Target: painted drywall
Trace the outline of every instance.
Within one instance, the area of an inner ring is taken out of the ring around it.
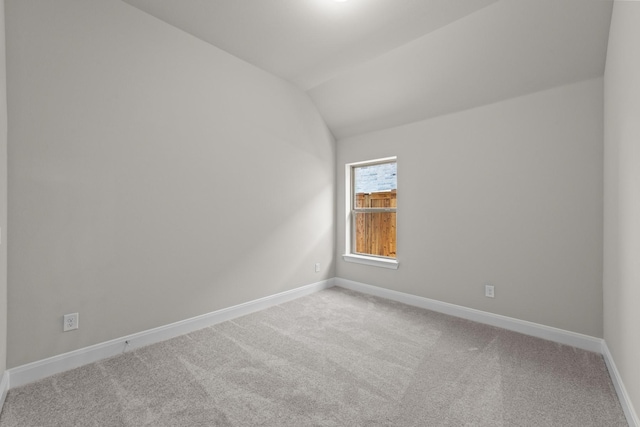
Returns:
[[[7,220],[7,126],[6,75],[5,21],[4,16],[4,0],[0,0],[0,373],[4,372],[6,368],[7,320]]]
[[[604,299],[604,336],[636,412],[640,411],[640,312],[637,305],[640,300],[640,100],[640,57],[637,52],[640,38],[640,2],[615,1],[613,10],[604,80],[604,271],[603,277]]]
[[[9,144],[9,213],[10,233],[8,289],[8,367],[15,366],[333,277],[335,198],[335,142],[308,96],[293,86],[118,0],[6,1]],[[79,330],[62,333],[62,315],[79,311]],[[321,272],[315,273],[315,262],[321,262]]]
[[[338,141],[337,172],[337,273],[339,277],[602,338],[602,238],[603,80],[596,78],[417,123]],[[397,245],[399,269],[393,270],[344,262],[340,257],[345,249],[345,214],[344,164],[397,155],[398,167],[398,206]],[[495,299],[484,297],[484,284],[495,285]]]

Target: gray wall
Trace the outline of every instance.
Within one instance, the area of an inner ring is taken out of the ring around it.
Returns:
[[[8,0],[6,5],[9,142],[9,221],[11,225],[9,257],[8,367],[12,367],[333,277],[335,198],[335,142],[309,98],[291,85],[117,0]],[[62,333],[62,315],[80,312],[80,330]],[[315,274],[314,263],[321,262],[322,271]]]
[[[604,82],[605,92],[605,129],[604,268],[604,331],[605,339],[636,411],[640,410],[640,311],[637,306],[640,299],[640,100],[640,58],[638,54],[638,41],[640,37],[640,3],[616,1],[613,10]]]
[[[598,78],[433,119],[339,141],[337,169],[337,273],[339,277],[602,338],[602,242],[603,80]],[[344,262],[340,256],[344,250],[344,163],[394,156],[398,157],[398,271]],[[495,300],[484,297],[484,283],[495,284]]]
[[[5,371],[6,365],[6,354],[7,312],[7,113],[6,90],[6,62],[4,4],[4,0],[0,0],[0,227],[1,231],[0,252],[0,374]]]

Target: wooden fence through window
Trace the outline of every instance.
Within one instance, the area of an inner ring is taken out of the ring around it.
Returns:
[[[389,257],[396,258],[396,212],[372,212],[370,213],[356,213],[355,228],[355,240],[357,253]],[[387,192],[365,193],[357,193],[355,196],[355,208],[383,208],[396,207],[396,190],[392,190]]]

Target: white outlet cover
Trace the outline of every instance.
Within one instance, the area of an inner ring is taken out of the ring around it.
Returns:
[[[64,315],[63,332],[74,330],[79,328],[79,314],[77,313],[70,313],[72,314],[68,314]]]
[[[494,287],[493,285],[485,285],[485,295],[486,297],[495,298]]]

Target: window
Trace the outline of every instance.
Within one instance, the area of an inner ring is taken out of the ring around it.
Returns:
[[[362,162],[347,164],[346,169],[346,252],[342,258],[346,261],[397,269],[398,265],[396,249],[397,182],[397,162],[395,157]]]

